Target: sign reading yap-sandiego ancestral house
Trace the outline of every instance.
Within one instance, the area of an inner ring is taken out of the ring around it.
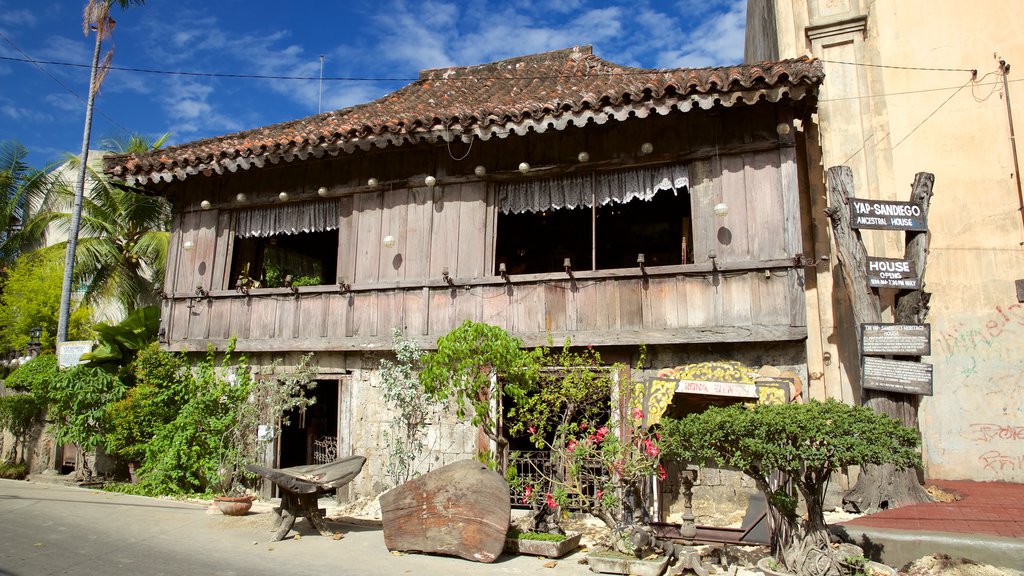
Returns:
[[[927,231],[926,217],[920,205],[911,202],[874,200],[851,198],[850,202],[851,212],[851,228],[860,229],[904,230]]]
[[[884,359],[868,356],[862,356],[862,388],[909,394],[926,395],[932,396],[932,365],[920,362]]]
[[[867,277],[871,288],[897,288],[915,290],[921,286],[913,261],[902,259],[868,257],[866,265]]]
[[[863,323],[861,327],[861,349],[863,354],[876,355],[922,356],[931,355],[930,338],[930,324]]]
[[[683,380],[657,377],[652,379],[674,383],[676,393],[683,393],[744,398],[758,398],[757,387],[753,384],[730,382],[700,381],[694,380]]]

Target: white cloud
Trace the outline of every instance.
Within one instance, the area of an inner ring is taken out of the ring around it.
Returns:
[[[238,121],[215,110],[209,101],[214,89],[210,85],[191,80],[178,80],[163,93],[162,105],[173,124],[167,129],[179,137],[187,137],[190,135],[238,131],[241,127]]]
[[[2,24],[19,27],[26,27],[30,28],[35,27],[37,20],[33,12],[26,9],[10,9],[6,8],[0,11],[0,24]]]
[[[39,123],[50,122],[55,119],[52,115],[33,109],[17,106],[13,104],[5,104],[0,107],[0,113],[17,122]]]
[[[47,95],[43,99],[44,102],[52,107],[65,112],[84,112],[84,105],[81,100],[67,93],[56,93]]]
[[[731,0],[727,6],[727,10],[716,14],[695,27],[691,32],[682,36],[679,47],[661,51],[656,58],[656,66],[661,68],[718,66],[739,63],[743,60],[745,24],[745,0]]]

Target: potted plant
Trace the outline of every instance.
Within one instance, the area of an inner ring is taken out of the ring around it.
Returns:
[[[506,540],[505,548],[506,552],[554,558],[560,558],[579,546],[582,534],[569,535],[546,532],[522,531],[513,527],[509,530]]]
[[[662,421],[664,434],[663,445],[666,456],[682,461],[697,463],[713,462],[719,466],[738,469],[748,475],[765,494],[768,503],[773,557],[761,567],[802,576],[836,576],[854,573],[845,560],[850,555],[849,548],[839,549],[832,546],[823,514],[825,490],[831,474],[851,465],[892,463],[904,467],[920,464],[917,434],[893,419],[865,408],[847,405],[831,399],[825,402],[811,401],[804,404],[767,404],[749,408],[737,405],[724,408],[714,408],[676,420],[667,418]],[[806,509],[806,520],[799,515],[798,507],[801,498]]]

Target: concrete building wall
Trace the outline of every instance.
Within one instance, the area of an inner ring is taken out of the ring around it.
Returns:
[[[824,201],[823,169],[844,164],[852,167],[858,197],[907,201],[915,172],[936,174],[929,226],[931,236],[925,283],[931,294],[932,356],[924,359],[934,364],[934,395],[923,398],[919,409],[927,477],[1024,482],[1024,359],[1019,352],[1024,341],[1024,306],[1018,300],[1014,280],[1024,278],[1024,232],[1006,103],[1009,99],[1016,112],[1014,132],[1024,131],[1024,87],[1015,82],[1016,65],[1024,66],[1024,4],[1015,0],[797,0],[773,3],[781,58],[807,54],[823,59],[826,75],[819,100],[821,166],[809,166],[815,254],[831,254],[827,222],[820,216]],[[808,350],[808,372],[822,371],[819,393],[859,402],[858,384],[847,367],[856,360],[856,343],[844,342],[855,335],[834,269],[819,269],[816,296],[809,293],[809,331],[820,334],[820,348]],[[900,257],[904,253],[902,232],[865,232],[864,239],[869,256]],[[999,59],[1010,63],[1008,95],[1005,90]],[[892,293],[882,292],[883,314],[891,316]],[[842,362],[822,363],[825,352]]]

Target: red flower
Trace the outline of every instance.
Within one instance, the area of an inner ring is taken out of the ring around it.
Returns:
[[[595,438],[598,442],[602,441],[609,432],[608,426],[602,426],[596,431]]]
[[[579,427],[579,430],[583,431],[587,429],[588,428],[588,424],[585,422],[581,422],[578,427]]]
[[[658,456],[660,452],[659,448],[652,442],[648,439],[644,439],[642,442],[643,449],[645,454],[649,457],[653,458]]]
[[[577,445],[577,441],[573,439],[568,442],[567,447],[567,451],[571,453],[575,451]]]
[[[549,508],[553,509],[558,507],[558,503],[554,499],[550,491],[546,495],[546,504]]]
[[[524,504],[528,503],[533,491],[534,490],[532,485],[528,485],[525,489],[525,493],[523,498],[522,499],[522,503]]]
[[[634,420],[639,420],[637,421],[643,420],[644,416],[644,413],[642,409],[638,408],[634,408],[632,412],[632,416]]]
[[[663,466],[659,464],[658,471],[658,479],[663,480],[667,477],[667,473]]]
[[[604,494],[603,490],[598,490],[596,493],[596,498],[597,500],[601,500],[603,498],[603,494]]]

